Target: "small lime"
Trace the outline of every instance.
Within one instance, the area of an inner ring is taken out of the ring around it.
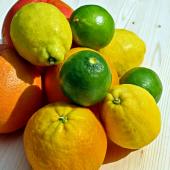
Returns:
[[[84,5],[75,10],[71,16],[70,21],[71,28],[73,33],[73,38],[76,43],[81,46],[87,47],[95,49],[99,49],[107,45],[112,39],[114,32],[115,25],[112,16],[102,7],[95,5]]]
[[[133,84],[144,88],[145,89],[155,98],[156,102],[158,102],[161,96],[163,88],[161,81],[158,75],[152,70],[148,68],[142,67],[137,67],[130,70],[123,75],[120,80],[120,84]]]
[[[68,97],[74,102],[81,105],[85,106],[89,106],[94,104],[102,100],[105,96],[111,84],[112,78],[111,72],[104,58],[98,53],[93,51],[85,50],[75,53],[66,60],[61,69],[60,74],[60,82],[61,88],[66,96]]]

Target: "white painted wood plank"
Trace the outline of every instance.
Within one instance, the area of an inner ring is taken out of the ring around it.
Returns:
[[[156,71],[159,75],[163,83],[164,88],[163,95],[159,103],[159,106],[162,113],[162,126],[161,133],[157,139],[153,143],[142,149],[134,152],[130,154],[126,157],[116,162],[102,166],[101,170],[170,170],[170,113],[169,115],[170,107],[170,102],[169,98],[170,94],[170,75],[170,69],[169,65],[170,61],[170,30],[169,32],[170,24],[170,0],[90,0],[63,0],[71,5],[74,9],[84,4],[96,4],[101,5],[107,9],[111,13],[115,20],[117,28],[126,28],[135,32],[146,42],[147,46],[147,51],[143,65],[151,68]],[[29,170],[30,168],[25,158],[23,149],[22,140],[22,136],[21,132],[16,134],[9,135],[0,135],[0,170]],[[1,28],[3,20],[7,11],[10,7],[16,0],[0,0],[0,28]]]
[[[143,150],[133,153],[124,159],[113,164],[105,166],[106,169],[112,168],[116,170],[170,170],[170,147],[169,143],[170,131],[170,119],[169,114],[170,106],[168,98],[170,94],[169,85],[169,78],[168,74],[170,71],[169,65],[170,55],[169,57],[170,47],[169,41],[170,34],[168,31],[170,24],[166,22],[169,15],[170,10],[170,6],[168,1],[156,1],[158,2],[152,1],[135,1],[139,4],[134,3],[135,9],[133,10],[133,14],[130,14],[133,7],[130,7],[129,14],[130,18],[126,20],[124,16],[125,16],[124,11],[120,14],[119,13],[118,23],[120,27],[124,27],[129,29],[137,33],[144,39],[147,45],[147,51],[145,59],[143,65],[147,66],[155,70],[160,76],[163,82],[164,90],[162,98],[159,104],[162,114],[162,124],[163,124],[161,133],[158,139],[148,146]],[[162,25],[160,29],[158,25]],[[126,6],[126,10],[128,10],[127,5]],[[133,21],[136,24],[132,24]],[[130,0],[128,3],[131,4]],[[126,21],[124,24],[124,20]],[[123,21],[120,20],[123,19]]]

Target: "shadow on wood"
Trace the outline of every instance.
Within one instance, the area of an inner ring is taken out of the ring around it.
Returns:
[[[105,164],[117,161],[125,157],[132,152],[134,151],[136,150],[134,150],[123,148],[119,146],[114,143],[109,139],[108,138],[108,143],[107,150],[104,162],[103,164]]]

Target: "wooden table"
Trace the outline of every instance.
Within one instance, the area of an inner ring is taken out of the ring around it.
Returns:
[[[158,138],[152,143],[146,147],[140,150],[131,153],[127,156],[113,163],[108,164],[101,167],[101,170],[170,170],[170,101],[170,68],[169,64],[170,60],[170,0],[64,0],[69,4],[70,4],[74,9],[84,4],[96,4],[100,5],[104,7],[111,13],[115,20],[117,28],[125,28],[131,30],[135,32],[145,41],[147,46],[147,50],[145,58],[143,65],[152,69],[156,71],[162,80],[164,89],[162,97],[159,103],[159,105],[162,115],[162,127],[161,132]],[[9,135],[0,135],[0,170],[27,170],[31,169],[28,164],[25,158],[23,150],[22,139],[22,131]],[[17,0],[0,0],[0,30],[6,13],[11,6]]]

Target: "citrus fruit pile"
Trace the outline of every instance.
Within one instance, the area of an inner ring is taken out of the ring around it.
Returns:
[[[34,170],[70,170],[70,168],[76,170],[98,170],[103,163],[114,161],[129,153],[135,149],[139,149],[149,144],[158,136],[161,126],[161,114],[157,102],[160,100],[163,88],[157,73],[149,68],[140,67],[144,58],[146,49],[144,41],[133,32],[123,29],[115,29],[115,23],[111,15],[107,10],[100,6],[96,5],[84,5],[74,10],[65,3],[59,0],[20,0],[13,5],[6,16],[3,25],[2,33],[4,44],[0,44],[0,65],[1,69],[0,76],[0,133],[6,133],[13,132],[25,126],[24,135],[24,147],[26,156],[30,164]]]

